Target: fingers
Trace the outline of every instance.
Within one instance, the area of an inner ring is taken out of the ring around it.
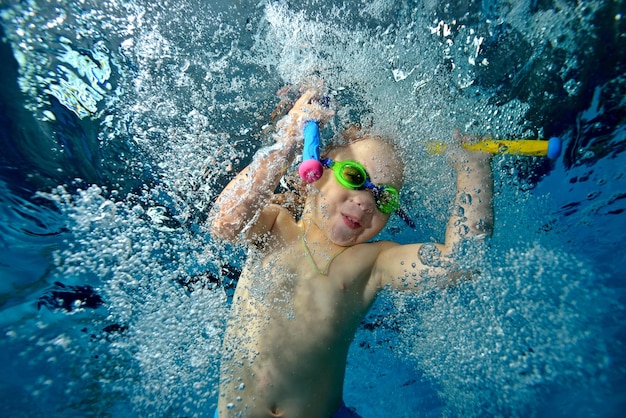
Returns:
[[[296,104],[300,103],[304,103],[307,104],[311,103],[311,100],[319,94],[318,90],[313,88],[310,88],[305,91],[301,96],[296,103]]]
[[[327,106],[321,105],[319,101],[320,91],[314,88],[310,88],[305,91],[296,101],[286,117],[277,122],[276,127],[278,134],[277,141],[290,141],[292,140],[301,141],[304,128],[307,122],[312,121],[317,121],[321,128],[322,126],[334,117],[334,111]]]
[[[446,153],[451,164],[458,170],[462,170],[470,166],[488,164],[492,157],[490,153],[474,151],[464,148],[463,144],[471,143],[480,139],[479,137],[461,133],[458,129],[455,129],[453,133],[454,142],[447,149]]]
[[[334,115],[334,111],[328,107],[320,105],[320,91],[312,88],[305,91],[299,99],[298,99],[289,113],[292,117],[300,123],[312,120],[317,120],[321,125],[330,120]]]
[[[305,91],[305,93],[296,99],[292,94],[294,89],[293,86],[287,86],[278,91],[277,93],[280,98],[280,101],[276,107],[272,112],[270,116],[272,121],[274,121],[281,118],[289,112],[295,107],[301,108],[305,105],[311,103],[318,94],[317,89],[310,88]]]
[[[314,89],[308,89],[299,98],[294,105],[292,109],[289,113],[291,114],[300,113],[311,113],[315,107],[319,107],[319,104],[316,104],[314,100],[318,95],[318,91]]]

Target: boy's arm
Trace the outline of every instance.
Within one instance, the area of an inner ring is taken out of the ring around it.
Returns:
[[[302,130],[305,122],[313,119],[324,122],[332,118],[333,112],[311,102],[317,96],[317,90],[311,89],[305,92],[294,105],[288,115],[277,123],[277,144],[259,151],[250,165],[236,176],[226,187],[218,197],[211,218],[211,232],[213,236],[229,241],[235,240],[242,232],[245,238],[251,238],[270,231],[281,210],[278,206],[269,204],[271,197],[281,178],[302,146]]]
[[[456,193],[453,208],[446,228],[444,244],[418,244],[400,245],[393,243],[385,243],[377,259],[372,278],[379,289],[388,286],[398,289],[417,290],[427,285],[426,281],[436,278],[437,285],[444,286],[454,283],[460,274],[454,265],[454,249],[463,239],[481,239],[492,234],[494,220],[492,203],[493,181],[489,154],[466,151],[458,151],[455,155],[454,165],[456,170]]]
[[[456,171],[456,189],[455,200],[445,233],[445,254],[451,254],[456,246],[461,240],[470,238],[475,239],[483,238],[492,234],[494,221],[492,201],[493,195],[493,182],[491,166],[491,154],[469,151],[457,152],[453,157],[455,158],[454,164]]]

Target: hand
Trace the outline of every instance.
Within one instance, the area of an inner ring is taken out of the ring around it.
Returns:
[[[457,172],[466,168],[481,167],[489,166],[492,156],[490,153],[484,152],[471,151],[464,148],[463,144],[479,140],[480,138],[462,133],[456,128],[453,133],[454,142],[453,145],[448,147],[446,153],[450,162],[455,168]]]
[[[277,125],[277,131],[283,132],[279,139],[287,140],[301,137],[305,123],[312,120],[318,121],[321,127],[327,122],[334,117],[335,112],[331,109],[319,103],[320,95],[317,89],[312,88],[305,91],[299,99],[295,103],[287,116],[279,121]]]

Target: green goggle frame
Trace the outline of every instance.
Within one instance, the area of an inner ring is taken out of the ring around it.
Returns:
[[[325,158],[321,162],[324,167],[332,169],[336,180],[342,186],[351,190],[370,190],[374,196],[378,210],[385,214],[389,214],[398,211],[400,207],[399,191],[394,186],[388,185],[376,185],[372,183],[368,174],[363,165],[355,161],[350,160],[342,161],[334,161],[329,158]]]

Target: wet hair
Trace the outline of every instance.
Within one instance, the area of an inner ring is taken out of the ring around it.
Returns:
[[[372,132],[370,128],[363,128],[360,124],[356,123],[357,124],[351,124],[346,127],[341,134],[334,137],[326,147],[321,157],[326,157],[332,155],[338,150],[359,142],[365,140],[377,140],[391,146],[395,155],[400,155],[398,148],[393,140],[389,137]]]

